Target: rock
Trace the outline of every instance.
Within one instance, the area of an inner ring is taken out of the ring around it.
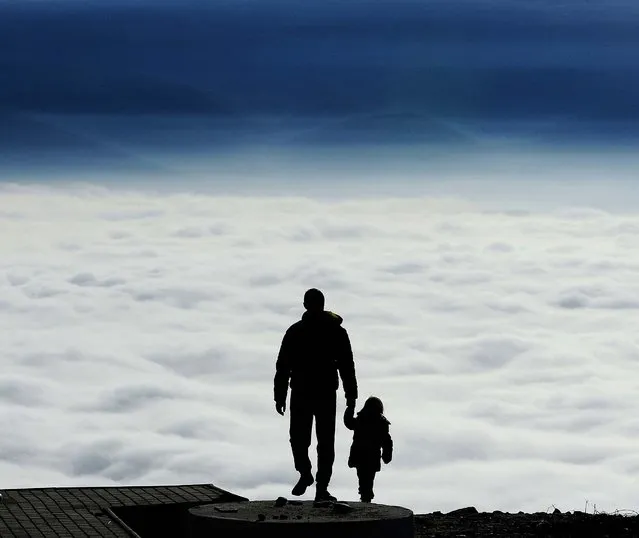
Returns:
[[[475,515],[479,513],[475,507],[466,507],[464,508],[457,509],[447,513],[446,515],[449,516],[466,516]]]
[[[353,507],[346,503],[342,502],[338,502],[334,504],[333,508],[335,512],[340,513],[348,513],[352,511]]]
[[[237,508],[233,508],[217,507],[216,505],[215,510],[222,513],[237,513],[238,511],[238,509]]]
[[[538,535],[544,535],[550,532],[552,528],[551,524],[545,521],[541,521],[535,526],[535,530]]]
[[[282,507],[286,505],[288,501],[287,500],[286,498],[282,497],[278,497],[275,502],[275,506],[278,507]]]
[[[225,503],[199,505],[189,509],[188,520],[184,522],[188,527],[187,532],[175,532],[176,536],[210,537],[261,538],[374,538],[415,538],[414,516],[411,510],[396,506],[376,505],[371,509],[357,503],[330,501],[325,503],[329,508],[314,507],[312,502],[304,501],[302,507],[286,506],[279,508],[274,507],[275,498],[262,501],[240,501]],[[224,513],[214,507],[238,509],[238,513]],[[344,515],[338,512],[353,507],[352,511]],[[459,523],[458,519],[452,518],[452,524]]]
[[[553,510],[553,515],[560,515],[563,513],[557,508],[555,508],[554,512]]]

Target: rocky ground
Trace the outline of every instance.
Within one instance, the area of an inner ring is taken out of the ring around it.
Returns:
[[[633,512],[610,514],[577,512],[562,513],[558,510],[530,514],[521,512],[516,514],[499,512],[485,513],[478,513],[474,507],[468,507],[445,514],[439,512],[415,516],[415,538],[596,538],[639,538],[639,515]]]

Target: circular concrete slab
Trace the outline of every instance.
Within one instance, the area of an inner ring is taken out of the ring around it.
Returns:
[[[328,503],[318,506],[311,501],[290,501],[283,506],[276,506],[276,501],[249,501],[236,503],[223,503],[197,506],[189,510],[190,538],[201,538],[213,536],[222,536],[226,533],[234,538],[257,538],[261,537],[296,538],[414,538],[413,519],[413,512],[403,507],[355,502]]]

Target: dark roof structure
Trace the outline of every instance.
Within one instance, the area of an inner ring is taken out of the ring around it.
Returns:
[[[197,505],[223,502],[242,501],[246,499],[209,484],[156,486],[106,487],[43,488],[0,490],[0,538],[7,538],[172,538],[186,535],[188,509]]]

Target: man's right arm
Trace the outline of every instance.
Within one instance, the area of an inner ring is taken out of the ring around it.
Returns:
[[[291,373],[293,346],[292,342],[293,338],[289,329],[284,336],[280,348],[276,364],[276,370],[274,380],[274,398],[276,405],[285,407],[290,377]]]

